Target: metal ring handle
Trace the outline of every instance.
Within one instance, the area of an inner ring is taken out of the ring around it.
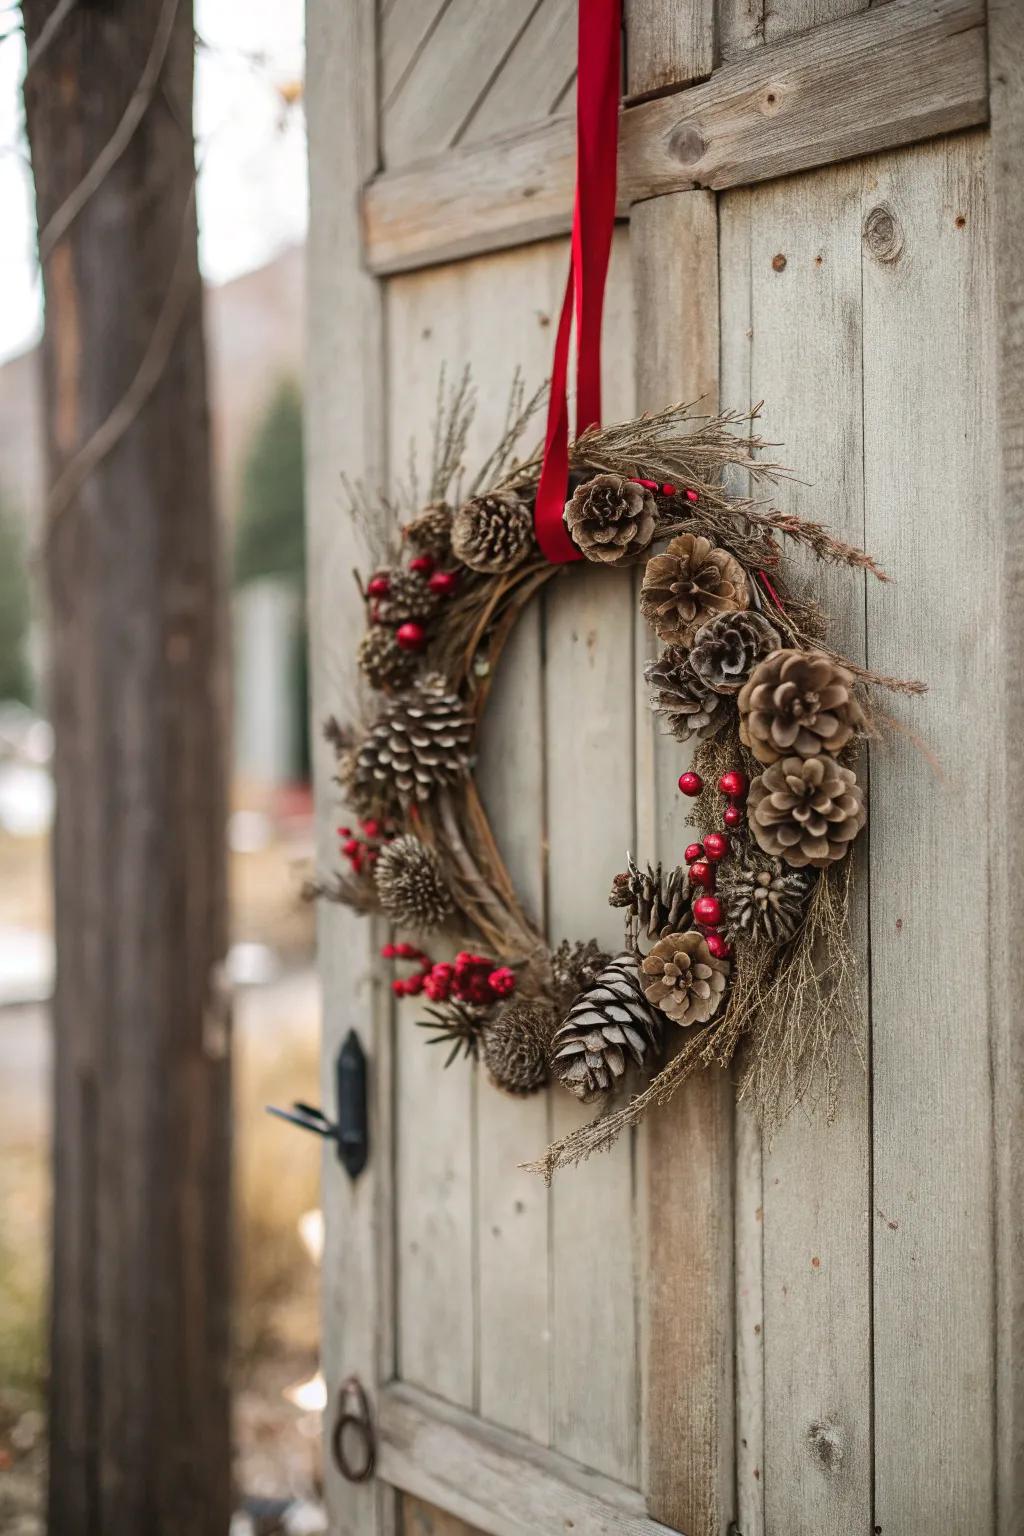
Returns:
[[[357,1377],[352,1376],[343,1381],[338,1394],[338,1411],[331,1439],[332,1454],[339,1471],[348,1482],[358,1483],[368,1481],[374,1473],[376,1458],[375,1438],[367,1395]],[[345,1444],[345,1432],[349,1429],[357,1435],[361,1443],[362,1454],[354,1466],[350,1460]],[[354,1398],[354,1408],[345,1405]]]

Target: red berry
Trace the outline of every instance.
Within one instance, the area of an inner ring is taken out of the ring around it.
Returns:
[[[735,828],[741,825],[743,818],[743,813],[739,806],[733,805],[728,805],[723,812],[723,820],[725,825],[730,828]]]
[[[694,884],[706,886],[713,885],[714,881],[714,872],[712,866],[705,860],[698,860],[691,864],[689,870],[689,878]]]
[[[388,595],[390,591],[390,582],[388,577],[383,574],[377,574],[371,578],[367,584],[367,592],[370,597],[383,597]]]
[[[342,845],[342,853],[347,857],[351,859],[357,856],[360,850],[360,845],[357,840],[351,838]]]
[[[741,770],[734,769],[723,773],[719,780],[718,787],[723,795],[740,798],[746,795],[748,788],[748,778]]]
[[[394,952],[396,957],[406,959],[413,959],[419,957],[419,953],[414,946],[407,942],[399,942],[394,947]]]
[[[516,989],[516,977],[514,973],[508,966],[494,969],[488,976],[488,983],[493,993],[500,998],[510,995]]]
[[[409,566],[410,571],[428,577],[433,573],[435,564],[433,557],[428,554],[423,554],[411,560]]]
[[[721,934],[712,931],[704,937],[709,950],[713,957],[720,959],[728,958],[731,954],[731,947]]]
[[[685,849],[684,858],[685,862],[689,865],[702,858],[704,853],[703,845],[698,842],[690,845]]]
[[[712,832],[704,836],[704,848],[707,857],[716,862],[726,858],[730,846],[728,837],[724,833]]]
[[[380,953],[381,957],[387,959],[395,958],[396,947],[393,943],[387,943],[381,948]]]
[[[406,994],[412,996],[421,994],[424,991],[425,977],[421,974],[412,977],[407,980],[405,986]]]
[[[458,585],[458,576],[455,571],[434,571],[429,580],[428,585],[434,593],[444,596],[449,595],[455,591]]]
[[[399,626],[395,633],[396,642],[403,650],[415,652],[421,650],[426,642],[426,632],[422,625],[413,621],[409,621]]]
[[[722,920],[722,908],[718,899],[711,895],[706,895],[697,899],[693,904],[693,915],[696,922],[704,926],[713,927],[717,926]]]
[[[692,797],[698,796],[703,791],[703,781],[698,773],[691,771],[687,771],[680,775],[678,782],[679,790],[685,795]]]
[[[691,488],[687,488],[684,494],[688,502],[695,503],[698,499],[698,494],[696,490]]]
[[[406,984],[403,979],[397,978],[391,981],[391,991],[397,998],[406,995]]]
[[[352,828],[347,826],[341,826],[336,829],[339,837],[346,838],[350,838],[352,835]]]
[[[361,822],[362,829],[365,835],[370,838],[377,838],[380,834],[380,823],[374,819],[368,819]]]

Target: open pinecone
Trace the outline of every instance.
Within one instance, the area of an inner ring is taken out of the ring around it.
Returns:
[[[854,772],[825,754],[807,758],[790,756],[777,761],[751,782],[748,800],[748,825],[759,846],[767,853],[796,868],[811,867],[821,869],[842,858],[866,822],[866,807]]]
[[[729,961],[713,957],[703,936],[695,930],[669,934],[658,942],[644,959],[642,967],[645,978],[644,992],[647,999],[677,1024],[683,1027],[709,1021],[715,1014],[723,1001],[730,969]]]
[[[670,646],[656,661],[647,662],[644,677],[653,690],[651,702],[652,710],[664,717],[670,733],[679,741],[686,741],[694,737],[702,739],[715,735],[723,726],[726,716],[723,697],[695,672],[685,651]]]
[[[517,1003],[504,1008],[484,1030],[482,1047],[484,1063],[491,1081],[498,1088],[515,1095],[526,1095],[537,1091],[545,1084],[548,1071],[548,1052],[557,1020],[554,1012],[549,1006],[529,1003]]]
[[[645,936],[649,939],[657,938],[664,932],[676,932],[686,927],[690,920],[691,907],[687,873],[679,866],[666,877],[660,862],[655,871],[648,863],[646,870],[641,870],[628,853],[626,871],[615,876],[609,898],[610,906],[627,909],[633,937]]]
[[[777,650],[758,666],[739,694],[740,738],[762,764],[771,764],[790,753],[808,759],[822,752],[838,753],[864,725],[863,714],[853,692],[854,680],[852,674],[821,651]]]
[[[371,625],[360,641],[357,658],[360,669],[372,688],[381,691],[395,691],[405,686],[415,674],[419,663],[419,656],[399,646],[392,630],[382,625]]]
[[[722,868],[718,887],[725,911],[726,933],[731,941],[760,938],[779,946],[792,938],[802,920],[813,877],[802,871],[795,871],[776,859],[761,859],[745,849],[739,856],[728,860]]]
[[[347,787],[354,807],[367,802],[389,805],[428,800],[439,791],[452,787],[467,775],[471,766],[472,722],[456,694],[448,692],[443,680],[433,675],[387,703],[354,752],[354,759],[349,762]]]
[[[645,549],[652,541],[656,524],[656,502],[648,489],[617,474],[600,474],[577,487],[564,509],[564,521],[570,537],[588,560],[603,563],[616,563]]]
[[[720,694],[731,694],[737,692],[759,663],[780,646],[780,636],[763,615],[755,611],[740,611],[719,614],[702,626],[695,636],[690,654],[690,663],[693,670],[709,688]]]
[[[449,553],[451,546],[451,529],[453,514],[452,508],[446,502],[438,502],[430,505],[402,529],[403,537],[413,548],[422,553],[432,555],[437,559],[442,559]]]
[[[563,1017],[577,997],[592,985],[597,976],[610,961],[612,957],[593,940],[573,944],[564,939],[551,956],[552,986],[552,1003],[559,1018]]]
[[[398,568],[393,568],[380,573],[388,580],[388,594],[374,600],[372,610],[377,623],[391,627],[395,627],[409,621],[421,622],[431,619],[440,605],[440,598],[429,586],[423,575],[417,572]]]
[[[496,574],[510,571],[523,562],[533,546],[533,521],[531,509],[513,490],[476,497],[462,505],[454,515],[451,534],[452,550],[455,558],[468,567],[481,573]]]
[[[626,952],[610,962],[572,1006],[563,1024],[556,1030],[551,1043],[550,1062],[552,1074],[583,1103],[588,1103],[608,1092],[625,1073],[628,1059],[641,1068],[658,1048],[660,1032],[657,1016],[642,994],[637,960]]]
[[[421,932],[426,932],[441,926],[453,911],[453,899],[437,853],[410,833],[391,840],[380,850],[374,872],[375,884],[383,911],[397,924]]]
[[[688,646],[699,627],[717,613],[746,609],[749,604],[749,589],[743,568],[728,551],[716,547],[705,537],[686,532],[670,540],[664,551],[651,557],[647,563],[642,584],[640,601],[642,612],[661,639],[670,644]]]

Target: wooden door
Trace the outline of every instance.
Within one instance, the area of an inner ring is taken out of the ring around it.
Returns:
[[[982,0],[773,0],[629,0],[620,163],[621,212],[607,302],[605,384],[608,419],[690,396],[741,408],[764,397],[766,426],[800,476],[792,504],[865,543],[898,580],[895,590],[826,584],[845,646],[880,671],[927,676],[932,690],[870,754],[871,838],[859,867],[856,930],[862,972],[866,1072],[852,1051],[834,1124],[789,1123],[768,1149],[722,1079],[697,1082],[611,1153],[545,1186],[516,1167],[578,1116],[565,1095],[511,1103],[468,1073],[442,1072],[382,983],[373,930],[336,908],[321,913],[325,1082],[341,1037],[354,1024],[370,1054],[374,1112],[370,1166],[354,1185],[327,1162],[324,1363],[330,1394],[354,1371],[369,1389],[378,1440],[377,1479],[357,1487],[328,1471],[334,1532],[687,1532],[689,1536],[962,1532],[982,1536],[1020,1529],[1022,1445],[1019,966],[1013,957],[1021,890],[1020,657],[1014,496],[1021,488],[1021,194],[1012,164],[1022,145],[1021,22],[1011,1],[986,13]],[[538,382],[548,370],[572,198],[574,6],[567,1],[313,0],[308,20],[311,185],[308,475],[315,717],[344,705],[362,613],[350,581],[361,539],[346,517],[342,475],[383,485],[429,435],[439,367],[472,366],[479,390],[476,442],[493,437],[514,366]],[[604,893],[622,851],[677,860],[685,831],[673,785],[683,763],[655,734],[638,681],[647,645],[627,583],[590,570],[555,585],[518,628],[490,703],[479,779],[514,878],[552,934],[618,935]],[[318,764],[322,858],[333,855],[334,790],[327,753]]]

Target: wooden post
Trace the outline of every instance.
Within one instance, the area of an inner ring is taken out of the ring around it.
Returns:
[[[43,347],[50,496],[43,538],[51,624],[52,710],[56,734],[56,1169],[52,1344],[50,1528],[62,1536],[223,1535],[229,1523],[228,1339],[229,1019],[221,976],[225,945],[225,701],[219,561],[211,486],[205,364],[196,240],[192,122],[193,30],[191,0],[114,0],[57,14],[49,0],[24,0],[29,62],[26,109],[36,184],[47,320]]]

